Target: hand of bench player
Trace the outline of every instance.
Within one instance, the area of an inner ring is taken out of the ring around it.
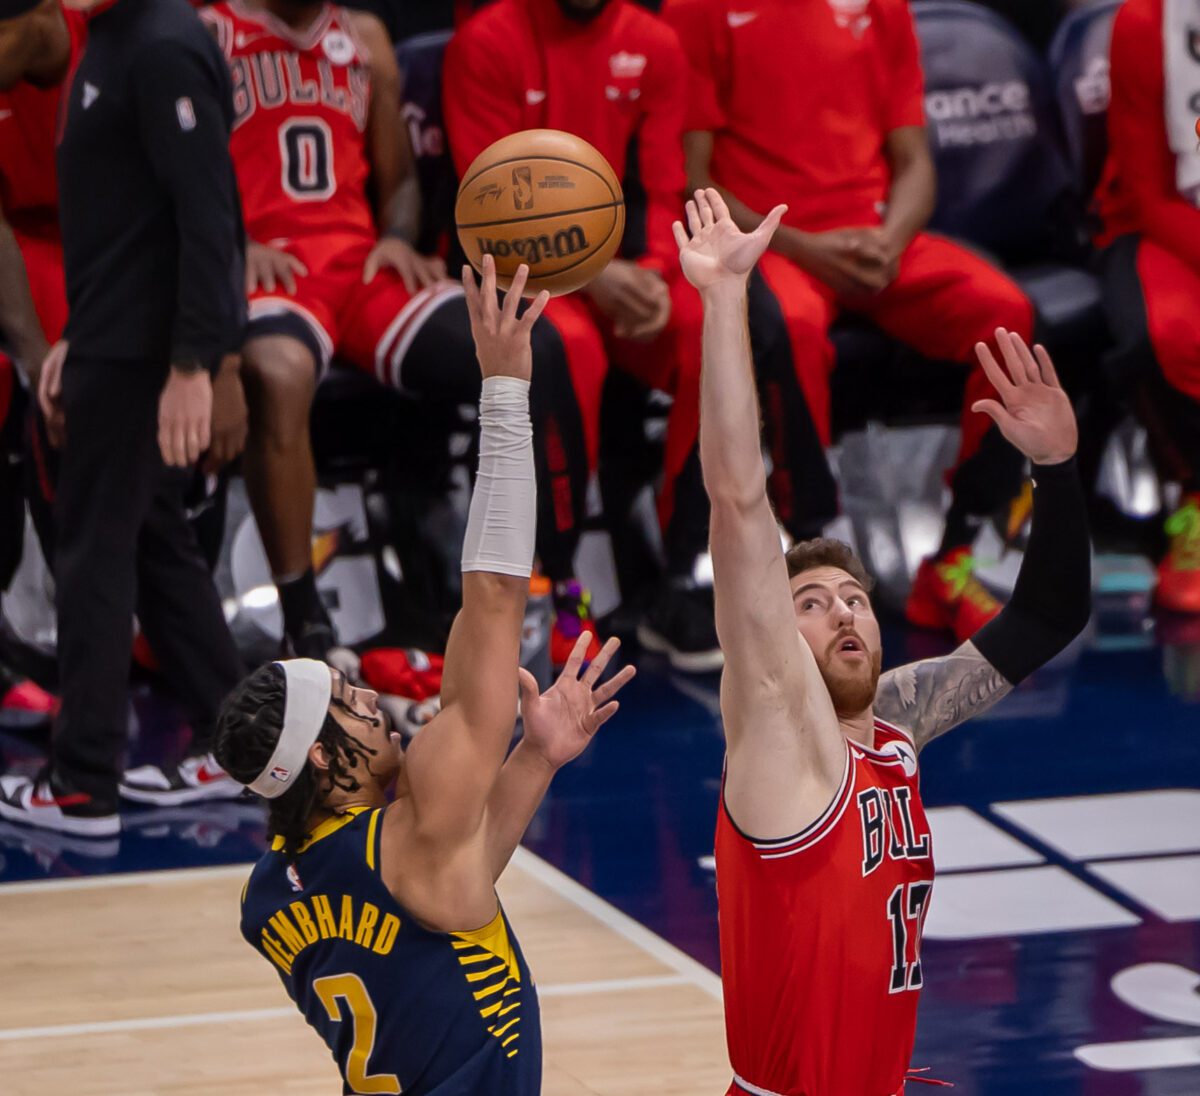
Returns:
[[[972,411],[988,414],[1008,441],[1036,465],[1050,465],[1064,462],[1074,455],[1078,442],[1078,429],[1070,400],[1061,386],[1049,355],[1043,346],[1036,345],[1032,353],[1019,335],[1002,328],[996,330],[996,340],[1008,370],[1007,376],[985,343],[977,343],[976,352],[984,370],[1000,398],[975,401]]]

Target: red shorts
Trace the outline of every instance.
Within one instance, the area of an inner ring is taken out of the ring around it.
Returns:
[[[320,370],[324,371],[334,354],[373,374],[383,383],[399,388],[399,366],[419,329],[434,311],[463,292],[460,284],[447,280],[410,295],[395,270],[381,269],[369,284],[363,283],[363,268],[376,241],[358,234],[331,234],[267,242],[297,257],[307,267],[307,274],[296,278],[296,294],[288,294],[280,284],[270,293],[260,289],[249,295],[249,311],[251,322],[285,312],[296,314],[307,324],[321,350]]]

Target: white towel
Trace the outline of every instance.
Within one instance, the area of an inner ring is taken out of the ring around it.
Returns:
[[[1191,204],[1200,207],[1200,158],[1196,126],[1197,119],[1200,115],[1200,0],[1164,0],[1164,80],[1166,124],[1170,148],[1176,157],[1176,178],[1178,193]]]

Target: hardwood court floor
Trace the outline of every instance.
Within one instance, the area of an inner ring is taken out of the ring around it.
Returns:
[[[67,1092],[75,1096],[139,1096],[163,1093],[214,1096],[329,1096],[342,1090],[328,1051],[295,1010],[268,964],[241,939],[237,929],[238,898],[248,865],[0,886],[0,920],[5,940],[0,969],[0,1091],[9,1096]],[[722,1094],[730,1078],[723,1037],[719,983],[713,974],[525,850],[520,850],[498,887],[540,988],[543,1014],[546,1096],[618,1096]]]

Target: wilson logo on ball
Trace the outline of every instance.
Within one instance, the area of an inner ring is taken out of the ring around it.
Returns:
[[[587,250],[589,246],[586,234],[581,226],[573,225],[552,235],[544,234],[509,240],[482,238],[477,239],[481,255],[490,254],[499,259],[515,255],[530,265],[552,258],[566,258]]]

